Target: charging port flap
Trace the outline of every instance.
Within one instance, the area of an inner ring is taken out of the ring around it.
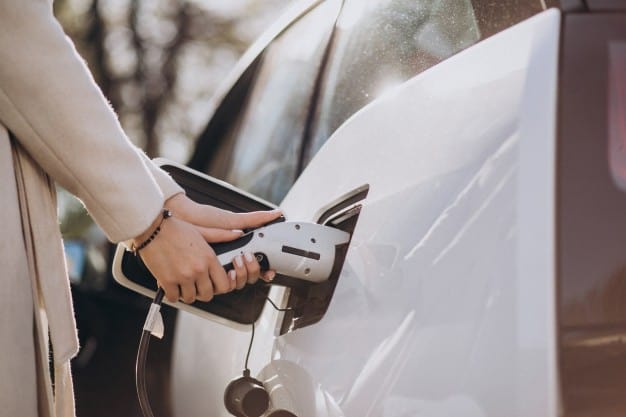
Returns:
[[[182,186],[188,197],[200,203],[211,205],[236,212],[244,212],[274,209],[274,205],[222,181],[166,160],[156,160],[163,169],[170,174],[175,181]],[[173,304],[176,308],[220,322],[231,326],[235,323],[243,325],[252,324],[258,319],[266,303],[269,288],[264,282],[260,281],[255,284],[227,294],[217,295],[209,302],[197,301],[190,305],[180,302]],[[155,279],[143,264],[140,258],[127,251],[120,245],[117,249],[113,265],[113,276],[122,285],[153,299],[157,288]]]

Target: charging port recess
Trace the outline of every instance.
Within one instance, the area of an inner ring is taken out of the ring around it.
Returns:
[[[340,276],[348,250],[350,242],[336,248],[336,259],[334,267],[328,280],[320,283],[294,286],[288,289],[288,294],[282,321],[279,331],[280,335],[314,324],[320,321],[328,309]],[[355,229],[362,206],[360,203],[366,198],[369,191],[369,185],[364,185],[340,197],[330,206],[321,210],[317,223],[336,228],[348,232],[351,236]]]

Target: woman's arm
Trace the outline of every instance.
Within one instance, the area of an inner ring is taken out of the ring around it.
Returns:
[[[163,206],[165,198],[150,172],[138,149],[131,144],[122,130],[114,113],[92,78],[84,62],[62,30],[53,15],[50,2],[43,0],[0,0],[0,121],[12,131],[24,147],[46,172],[67,189],[81,199],[92,216],[113,242],[122,241],[138,235],[149,227]]]
[[[199,206],[186,198],[175,184],[155,168],[142,152],[130,143],[112,110],[91,76],[85,64],[53,15],[51,2],[47,0],[0,0],[0,122],[13,132],[21,144],[47,173],[80,199],[111,241],[118,242],[133,238],[138,241],[151,234],[166,200],[177,202],[179,213],[165,223],[158,237],[142,251],[142,257],[159,282],[165,286],[167,298],[174,300],[181,296],[189,302],[196,298],[209,299],[213,294],[234,289],[243,275],[249,281],[258,271],[258,264],[254,260],[229,279],[202,234],[205,225],[224,230],[220,234],[235,238],[238,234],[227,229],[238,222],[222,224],[206,217],[195,224],[185,217],[190,210],[181,208]],[[272,218],[279,214],[257,214],[258,219]],[[245,218],[231,213],[228,218]]]

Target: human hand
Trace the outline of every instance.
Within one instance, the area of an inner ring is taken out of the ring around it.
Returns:
[[[207,243],[233,240],[243,235],[240,229],[260,226],[273,220],[281,215],[280,211],[255,212],[251,213],[233,213],[210,206],[196,204],[182,193],[173,197],[166,202],[166,207],[173,212],[174,216],[163,221],[159,235],[140,252],[143,261],[164,291],[167,299],[173,303],[181,298],[185,303],[193,303],[196,299],[207,302],[216,294],[225,293],[257,281],[261,274],[259,264],[251,253],[236,257],[233,261],[234,269],[227,275],[212,249]],[[160,216],[151,227],[143,234],[134,239],[136,245],[149,237],[160,221]],[[267,281],[273,279],[275,271],[265,271],[261,277]]]
[[[177,194],[168,200],[164,206],[169,209],[178,217],[195,226],[207,242],[211,243],[228,241],[233,240],[241,236],[241,229],[258,227],[268,223],[282,215],[280,210],[250,212],[246,213],[235,213],[212,206],[199,204],[190,199],[185,194]],[[253,284],[260,278],[266,281],[271,281],[275,275],[274,270],[260,272],[260,266],[251,252],[235,257],[233,261],[234,272],[229,273],[236,283],[235,288],[240,289],[244,287],[246,283]]]
[[[165,291],[165,297],[171,302],[175,302],[181,299],[186,303],[192,303],[196,300],[209,301],[214,295],[230,291],[235,287],[235,282],[229,278],[219,262],[211,262],[212,257],[216,259],[215,254],[199,232],[194,226],[173,216],[163,220],[159,219],[143,234],[134,239],[135,245],[145,241],[161,222],[159,234],[147,245],[138,254],[157,281],[158,285]]]

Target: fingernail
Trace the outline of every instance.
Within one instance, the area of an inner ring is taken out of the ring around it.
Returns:
[[[236,233],[243,234],[243,230],[237,229],[233,229],[232,232]]]
[[[248,252],[247,251],[244,255],[247,262],[252,262],[254,258],[252,254]]]
[[[241,255],[237,255],[234,260],[235,260],[235,262],[238,267],[242,267],[243,265],[243,261]]]
[[[229,278],[233,281],[237,280],[236,279],[236,271],[234,270],[230,270],[228,273]]]
[[[271,281],[275,278],[275,274],[276,275],[274,271],[271,271],[269,272],[267,277],[269,281]]]

